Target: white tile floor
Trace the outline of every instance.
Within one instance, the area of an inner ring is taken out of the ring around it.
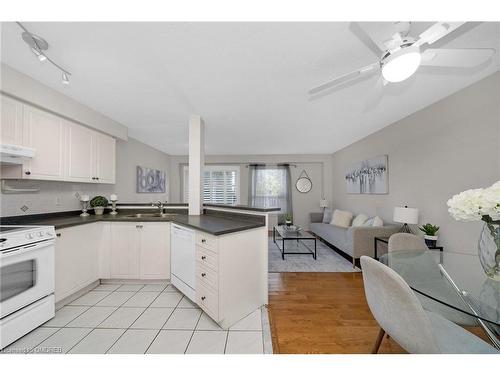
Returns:
[[[257,310],[225,331],[169,283],[155,284],[102,284],[57,311],[54,318],[4,349],[4,353],[86,353],[90,354],[117,353],[125,354],[144,353],[167,354],[171,353],[262,354],[264,350],[264,340],[271,336],[263,330],[269,329],[261,318],[261,309]]]

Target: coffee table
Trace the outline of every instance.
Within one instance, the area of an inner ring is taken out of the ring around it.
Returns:
[[[277,225],[273,227],[273,241],[276,245],[280,251],[282,255],[282,259],[285,260],[285,254],[308,254],[312,255],[315,260],[317,259],[317,254],[316,237],[311,234],[307,232],[302,230],[294,231],[286,230],[282,225]],[[297,241],[297,250],[301,244],[308,252],[301,252],[295,251],[291,252],[286,250],[285,243],[287,241]],[[306,244],[306,241],[314,241],[314,250]],[[282,241],[282,247],[280,247],[277,241]]]

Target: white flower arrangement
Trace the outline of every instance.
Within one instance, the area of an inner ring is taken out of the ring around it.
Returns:
[[[453,196],[447,203],[449,212],[454,219],[461,221],[484,221],[488,223],[495,222],[500,220],[500,181],[487,188],[471,189]]]

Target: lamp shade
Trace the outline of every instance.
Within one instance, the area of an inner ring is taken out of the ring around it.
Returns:
[[[329,204],[328,200],[325,199],[321,199],[320,202],[320,208],[326,208],[330,205]]]
[[[399,223],[414,224],[418,224],[418,213],[419,213],[418,209],[414,208],[409,208],[407,206],[403,207],[394,207],[393,221]]]

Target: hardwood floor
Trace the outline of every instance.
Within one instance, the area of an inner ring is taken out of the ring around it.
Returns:
[[[313,353],[370,353],[380,328],[370,312],[365,298],[361,273],[269,273],[269,311],[274,353],[306,354]],[[379,353],[406,353],[393,339],[385,337],[380,347]],[[479,333],[479,329],[470,329],[475,333]]]

